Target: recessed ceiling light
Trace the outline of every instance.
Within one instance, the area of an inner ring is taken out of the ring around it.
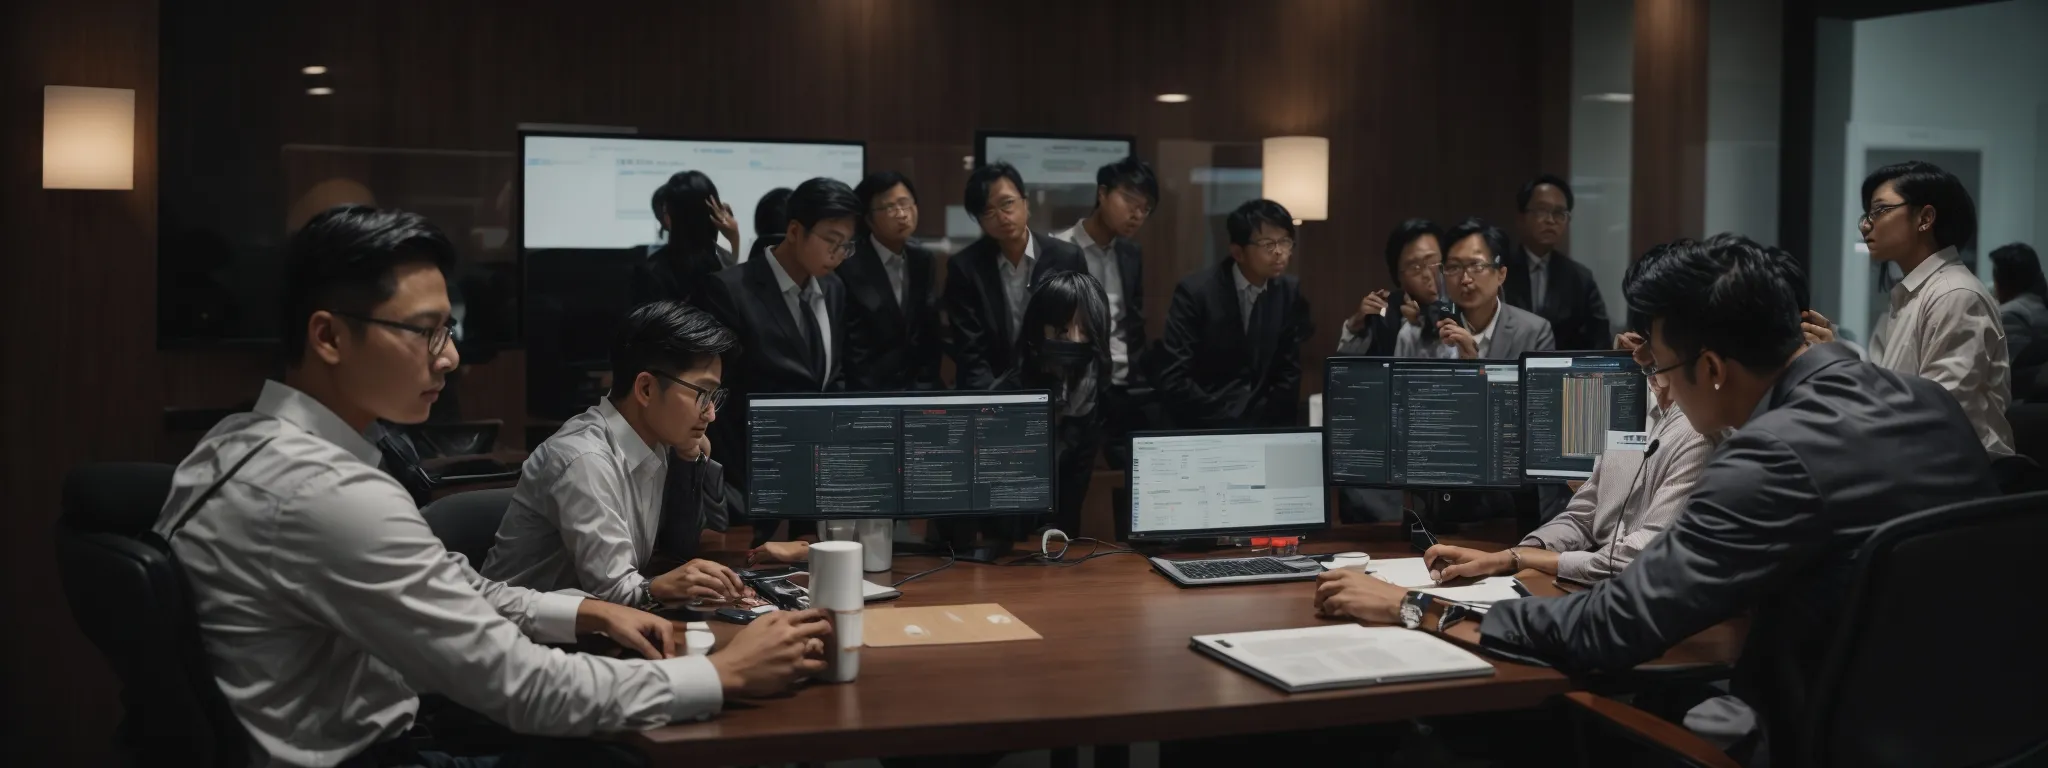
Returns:
[[[1184,103],[1190,101],[1190,94],[1182,93],[1163,93],[1155,96],[1155,100],[1161,103]]]
[[[304,66],[301,71],[303,75],[314,76],[326,74],[328,68],[320,65]]]
[[[1595,93],[1582,96],[1583,100],[1592,102],[1626,104],[1633,102],[1633,95],[1629,93]]]
[[[321,86],[309,88],[306,91],[308,95],[321,96],[331,95],[333,91],[332,87]]]

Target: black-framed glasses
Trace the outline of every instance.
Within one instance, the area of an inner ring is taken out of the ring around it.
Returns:
[[[453,335],[455,324],[452,319],[440,326],[421,326],[352,313],[337,312],[334,314],[348,319],[410,332],[419,336],[427,341],[429,356],[437,356],[442,352]]]
[[[1657,377],[1670,371],[1688,367],[1701,358],[1706,350],[1702,349],[1685,360],[1666,366],[1657,366],[1644,368],[1641,372],[1646,379]]]
[[[1858,228],[1872,226],[1876,219],[1892,210],[1903,207],[1908,204],[1902,202],[1897,204],[1881,205],[1873,207],[1858,218]]]
[[[1554,223],[1569,223],[1572,217],[1572,213],[1569,209],[1555,208],[1535,208],[1528,212],[1537,219]]]
[[[729,390],[722,387],[715,390],[709,390],[686,381],[665,372],[649,370],[649,373],[690,390],[694,393],[701,413],[706,412],[714,408],[722,408],[727,398]]]

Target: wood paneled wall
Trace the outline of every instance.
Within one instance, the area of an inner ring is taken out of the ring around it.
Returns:
[[[1704,237],[1708,122],[1708,0],[1636,0],[1634,19],[1635,44],[1630,237],[1632,254],[1642,254],[1654,245],[1682,237]]]
[[[1298,265],[1319,329],[1304,349],[1307,390],[1319,391],[1321,362],[1361,293],[1388,284],[1381,252],[1385,232],[1406,216],[1454,219],[1473,212],[1508,224],[1519,184],[1539,171],[1567,172],[1570,2],[1286,0],[1272,2],[1051,0],[1028,3],[960,3],[937,0],[765,0],[743,3],[656,1],[559,3],[532,10],[478,0],[327,5],[171,0],[155,0],[17,0],[3,11],[6,71],[0,96],[0,212],[11,250],[0,264],[6,323],[0,331],[8,526],[0,562],[17,630],[6,634],[7,750],[28,750],[16,764],[99,763],[115,718],[112,679],[71,625],[52,573],[50,535],[62,472],[78,460],[154,458],[180,450],[159,434],[163,407],[224,407],[249,399],[273,364],[265,350],[157,351],[154,339],[159,120],[203,121],[229,134],[251,162],[276,165],[284,143],[513,152],[518,122],[624,125],[666,135],[862,138],[875,156],[911,157],[928,195],[958,201],[958,153],[978,128],[1136,135],[1147,154],[1169,140],[1248,144],[1270,135],[1307,134],[1332,138],[1332,220],[1306,224]],[[49,83],[138,89],[137,189],[132,192],[50,192],[39,189],[40,87]],[[163,83],[222,94],[204,109],[158,115],[159,29],[193,13],[224,30],[219,53],[245,74],[231,82]],[[517,419],[524,400],[523,357],[515,351],[480,369],[465,385],[467,415]],[[1161,328],[1172,286],[1186,266],[1159,222],[1146,235],[1153,330]],[[330,66],[334,97],[307,100],[296,70],[309,63]],[[1156,104],[1152,94],[1189,92],[1189,104]],[[250,201],[249,206],[283,211],[284,201]]]

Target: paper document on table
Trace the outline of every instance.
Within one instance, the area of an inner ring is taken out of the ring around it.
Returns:
[[[1396,627],[1364,627],[1356,623],[1308,628],[1196,636],[1191,639],[1193,647],[1269,684],[1291,693],[1297,692],[1494,674],[1492,664],[1450,643],[1425,633]]]
[[[1501,601],[1518,599],[1524,595],[1515,588],[1515,579],[1511,576],[1496,576],[1483,579],[1474,584],[1454,587],[1438,587],[1424,588],[1419,590],[1438,597],[1469,603],[1490,604]]]
[[[1409,588],[1435,587],[1436,583],[1431,577],[1422,558],[1375,559],[1368,565],[1367,572],[1383,580],[1398,586]]]

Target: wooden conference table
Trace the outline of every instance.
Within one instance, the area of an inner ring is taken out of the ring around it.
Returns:
[[[845,685],[811,684],[787,697],[753,702],[728,701],[722,714],[708,721],[664,727],[624,737],[661,765],[756,764],[922,754],[974,753],[1197,738],[1397,721],[1415,717],[1531,708],[1575,686],[1554,670],[1496,661],[1493,677],[1287,695],[1190,649],[1192,635],[1321,625],[1312,608],[1313,582],[1181,589],[1154,573],[1142,555],[1119,554],[1068,567],[960,564],[901,586],[902,598],[868,608],[998,602],[1043,636],[1043,640],[963,645],[863,649],[859,681]],[[1364,550],[1377,558],[1412,557],[1396,525],[1343,526],[1302,545],[1304,554]],[[1731,662],[1740,647],[1740,627],[1723,625],[1688,641],[1655,663],[1688,666]],[[936,558],[898,556],[893,575],[870,574],[872,582],[892,581],[939,564]],[[737,527],[723,536],[726,551],[712,557],[736,564],[752,533]],[[1522,580],[1535,594],[1562,594],[1549,578],[1531,571]],[[1501,542],[1446,536],[1445,542],[1494,547]],[[739,628],[714,622],[722,646]]]

